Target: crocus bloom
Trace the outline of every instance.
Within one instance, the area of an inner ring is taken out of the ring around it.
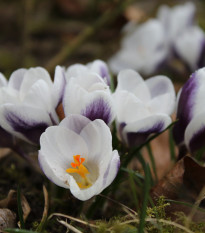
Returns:
[[[85,72],[89,72],[97,73],[100,77],[104,79],[105,82],[109,85],[110,85],[110,76],[107,64],[103,61],[98,59],[99,60],[94,60],[94,61],[89,63],[86,65],[78,64],[72,65],[67,68],[66,73],[67,78],[75,76],[82,76]]]
[[[143,74],[148,75],[152,73],[157,70],[158,66],[163,63],[167,55],[167,49],[165,41],[165,34],[164,29],[160,21],[156,20],[149,20],[149,21],[135,28],[135,30],[130,33],[126,35],[122,43],[120,51],[109,60],[109,64],[111,69],[114,73],[118,73],[120,70],[129,68],[134,69]]]
[[[178,5],[174,7],[171,8],[165,5],[161,6],[158,11],[158,19],[162,22],[164,29],[166,33],[166,38],[167,42],[171,47],[173,42],[184,30],[185,30],[191,26],[195,25],[194,24],[195,7],[193,3],[189,2],[182,5]]]
[[[124,70],[119,73],[118,78],[118,82],[116,90],[114,94],[114,98],[116,106],[116,118],[118,134],[119,138],[123,141],[129,146],[137,146],[142,143],[144,143],[150,134],[157,133],[163,131],[171,122],[170,116],[174,110],[175,102],[175,93],[173,85],[171,81],[165,76],[156,76],[144,81],[140,75],[136,72],[132,70]]]
[[[41,133],[45,131],[48,126],[55,124],[59,122],[58,117],[55,110],[57,106],[62,99],[65,81],[63,70],[58,66],[56,69],[54,83],[52,81],[47,71],[41,67],[26,69],[19,69],[13,72],[8,82],[8,85],[0,89],[1,104],[0,109],[0,123],[3,128],[7,131],[14,135],[32,143],[38,144]]]
[[[40,139],[41,148],[39,152],[39,162],[43,171],[48,178],[57,185],[69,189],[74,196],[79,199],[84,201],[89,199],[95,195],[99,194],[104,189],[113,181],[118,171],[120,162],[118,153],[116,150],[112,151],[112,136],[109,127],[101,120],[90,121],[88,118],[80,115],[70,115],[60,122],[59,126],[52,126],[46,129],[46,130],[42,135]]]
[[[10,148],[14,146],[15,141],[14,137],[0,126],[0,147],[10,147]],[[7,80],[3,74],[1,72],[0,75],[0,89],[6,87],[8,84]],[[2,100],[2,99],[1,97],[0,100],[0,104]]]
[[[69,69],[69,75],[67,74],[66,78],[67,82],[63,99],[63,104],[65,115],[72,114],[80,114],[85,116],[91,120],[100,119],[104,120],[106,124],[110,125],[113,120],[115,116],[115,112],[111,92],[109,87],[106,83],[103,78],[96,73],[90,71],[84,66],[76,65]],[[81,70],[84,69],[84,72]]]
[[[203,61],[205,49],[205,35],[203,31],[198,27],[196,26],[192,26],[194,27],[190,27],[186,30],[180,34],[174,42],[174,48],[176,52],[177,55],[186,63],[189,68],[190,66],[190,70],[194,71],[195,70],[202,67],[204,65],[204,59]]]
[[[190,151],[193,152],[199,149],[204,146],[205,136],[205,110],[204,105],[205,83],[205,68],[201,68],[191,75],[189,79],[182,88],[180,92],[178,100],[177,113],[177,117],[178,121],[175,125],[173,129],[174,138],[177,144],[181,146],[181,145],[185,144]]]

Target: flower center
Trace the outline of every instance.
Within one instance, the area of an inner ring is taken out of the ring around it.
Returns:
[[[90,187],[92,184],[88,179],[86,176],[86,174],[89,174],[89,172],[88,170],[83,164],[85,160],[85,158],[81,158],[80,156],[82,155],[75,155],[74,157],[73,155],[74,162],[71,162],[71,164],[72,168],[70,168],[66,169],[66,172],[71,173],[78,174],[80,176],[81,182],[77,182],[78,186],[83,189]]]

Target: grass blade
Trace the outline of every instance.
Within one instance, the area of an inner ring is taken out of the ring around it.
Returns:
[[[145,176],[145,180],[143,192],[143,197],[144,195],[142,206],[142,210],[141,210],[139,226],[138,233],[144,233],[145,221],[147,208],[149,197],[149,193],[151,185],[151,174],[150,169],[148,164],[145,164],[144,168]]]
[[[5,231],[3,232],[16,233],[37,233],[39,232],[22,229],[14,228],[8,228],[3,230]]]
[[[23,230],[25,227],[24,218],[23,217],[23,213],[21,201],[21,191],[19,186],[18,185],[17,192],[17,199],[18,213],[19,218],[20,222],[20,225]]]

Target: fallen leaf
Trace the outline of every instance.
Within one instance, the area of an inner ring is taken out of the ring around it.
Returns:
[[[169,216],[174,217],[174,212],[181,211],[188,215],[190,214],[199,196],[201,191],[205,185],[205,176],[202,174],[205,174],[205,167],[197,163],[194,159],[189,156],[185,156],[185,157],[178,161],[170,172],[152,189],[151,194],[152,199],[155,200],[159,198],[160,196],[164,196],[166,199],[170,199],[179,202],[179,204],[172,203],[167,209],[166,211]],[[193,216],[193,221],[202,221],[205,217],[205,213],[199,210],[196,210]],[[186,206],[182,203],[187,203],[192,206]]]
[[[16,211],[17,209],[17,192],[14,190],[10,190],[6,198],[2,200],[0,200],[0,208],[10,208],[8,209],[12,210]],[[24,221],[26,220],[31,210],[30,206],[27,200],[24,195],[21,194],[21,206],[22,204],[23,215]]]
[[[11,228],[15,227],[16,223],[16,214],[10,210],[5,208],[4,209],[0,209],[0,232],[4,232],[2,231],[6,228]]]

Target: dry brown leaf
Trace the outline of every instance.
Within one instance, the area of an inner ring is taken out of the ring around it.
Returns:
[[[14,190],[10,190],[6,198],[2,200],[0,200],[0,208],[8,208],[12,210],[17,210],[17,192]],[[21,201],[23,213],[24,222],[26,220],[31,210],[30,206],[27,200],[24,195],[21,195]]]
[[[151,194],[154,201],[161,196],[163,196],[168,199],[192,204],[194,205],[197,200],[199,196],[201,191],[205,185],[205,178],[203,174],[205,174],[205,167],[197,163],[194,159],[189,156],[185,156],[184,158],[178,161],[170,172],[152,189]],[[187,216],[192,211],[193,207],[186,206],[181,204],[172,204],[167,208],[167,213],[172,217],[174,216],[174,212],[183,211]],[[205,213],[198,210],[197,209],[193,217],[194,221],[202,221],[205,217]]]
[[[2,231],[6,228],[11,228],[15,227],[16,223],[16,214],[10,210],[5,208],[4,209],[0,209],[0,232],[4,232]]]
[[[1,148],[0,151],[0,159],[1,159],[8,155],[11,151],[10,149],[6,148]]]

